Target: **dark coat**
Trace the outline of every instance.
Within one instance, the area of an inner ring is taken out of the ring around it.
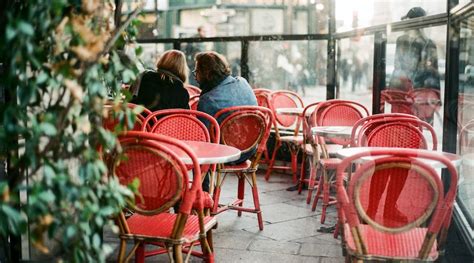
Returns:
[[[170,72],[158,69],[157,71],[145,71],[137,81],[132,88],[133,96],[131,103],[140,104],[152,111],[174,108],[178,108],[189,109],[189,95],[187,91],[184,87],[182,81]]]

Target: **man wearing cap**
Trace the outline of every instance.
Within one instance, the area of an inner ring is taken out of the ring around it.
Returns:
[[[401,36],[397,38],[396,43],[394,70],[390,79],[389,88],[401,89],[407,91],[413,88],[427,88],[440,89],[440,76],[438,70],[438,62],[436,46],[433,41],[425,36],[421,29],[413,29],[407,31]],[[401,18],[403,20],[426,16],[425,10],[420,7],[414,7],[409,10],[407,14]]]

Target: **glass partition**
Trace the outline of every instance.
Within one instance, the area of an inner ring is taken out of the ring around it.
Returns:
[[[273,90],[278,90],[285,89],[297,92],[303,99],[306,104],[317,101],[321,101],[326,99],[326,87],[327,41],[264,41],[260,42],[250,42],[249,53],[250,84],[255,88],[265,88]]]
[[[357,101],[364,105],[370,112],[372,108],[372,89],[374,42],[374,37],[371,35],[369,36],[356,37],[348,39],[342,39],[338,41],[337,69],[338,81],[338,88],[336,94],[337,98]]]
[[[362,1],[342,0],[336,0],[336,27],[338,32],[346,31],[361,27],[365,27],[400,21],[406,16],[411,8],[416,7],[420,7],[425,11],[428,16],[442,13],[446,13],[447,0],[406,0],[402,1],[396,0],[366,0]],[[412,15],[417,16],[416,12]]]
[[[458,127],[459,131],[458,142],[458,153],[463,157],[463,161],[460,173],[461,180],[459,185],[457,201],[469,222],[471,228],[474,228],[474,34],[474,15],[462,21],[460,34],[459,59],[459,83],[458,112]]]

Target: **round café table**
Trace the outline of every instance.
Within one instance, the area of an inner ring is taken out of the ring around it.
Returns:
[[[198,160],[199,164],[216,164],[229,162],[237,160],[240,158],[241,152],[240,150],[236,148],[231,146],[213,143],[208,142],[196,141],[182,141],[193,150]],[[186,164],[192,164],[191,159],[188,157],[182,152],[176,149],[178,154],[178,155],[182,155],[181,160]]]
[[[352,127],[350,126],[319,126],[311,128],[312,135],[316,135],[321,136],[327,138],[349,139],[351,138]]]
[[[363,152],[373,150],[386,149],[389,147],[352,147],[350,148],[344,148],[337,151],[336,154],[341,159]],[[462,162],[462,157],[456,154],[446,152],[442,152],[436,151],[438,153],[449,159],[453,164],[454,166],[459,167]],[[440,162],[433,160],[426,159],[422,158],[415,158],[435,168],[445,168],[445,166]],[[361,162],[373,160],[373,158],[369,156],[365,156],[355,161],[357,162]],[[428,150],[420,149],[416,149],[417,151],[424,152],[434,152]],[[405,149],[407,148],[402,148]]]
[[[305,108],[277,108],[276,111],[277,114],[285,115],[300,116],[300,118],[303,113],[304,109]]]

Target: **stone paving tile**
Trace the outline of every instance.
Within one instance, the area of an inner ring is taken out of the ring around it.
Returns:
[[[228,249],[221,250],[217,251],[216,252],[215,262],[223,262],[228,263],[241,262],[264,263],[287,262],[295,263],[312,262],[319,262],[319,259],[316,257],[310,257],[294,255],[290,255],[278,253],[271,253],[252,251],[247,251]]]
[[[299,243],[293,242],[282,242],[270,240],[254,240],[250,245],[248,249],[248,250],[253,251],[268,252],[272,253],[291,254],[295,255],[298,254],[301,245]]]
[[[285,221],[283,222],[265,225],[265,230],[261,231],[261,235],[279,241],[287,241],[309,237],[319,234],[316,229],[319,229],[320,225],[314,217],[305,217],[300,219]],[[246,229],[247,231],[255,233],[258,229],[258,227]]]
[[[225,211],[217,216],[218,226],[214,233],[232,232],[232,231],[245,229],[254,227],[258,230],[258,224],[257,215],[248,213],[243,213],[241,217],[238,217],[236,211]],[[265,218],[264,217],[264,227],[269,222],[265,222]]]
[[[267,238],[259,235],[261,233],[252,233],[245,231],[239,230],[234,231],[224,232],[214,234],[213,238],[214,248],[217,250],[224,248],[225,249],[231,249],[246,250],[250,246],[253,241],[257,242],[259,241],[263,242],[272,241]]]
[[[303,208],[283,203],[277,203],[279,204],[266,205],[261,207],[263,215],[264,221],[272,223],[276,223],[290,220],[294,220],[300,218],[315,216],[315,214],[310,210]],[[314,217],[312,220],[315,221]]]
[[[342,257],[342,250],[340,245],[336,244],[323,244],[307,243],[303,243],[301,246],[300,255],[311,256],[335,257]]]

